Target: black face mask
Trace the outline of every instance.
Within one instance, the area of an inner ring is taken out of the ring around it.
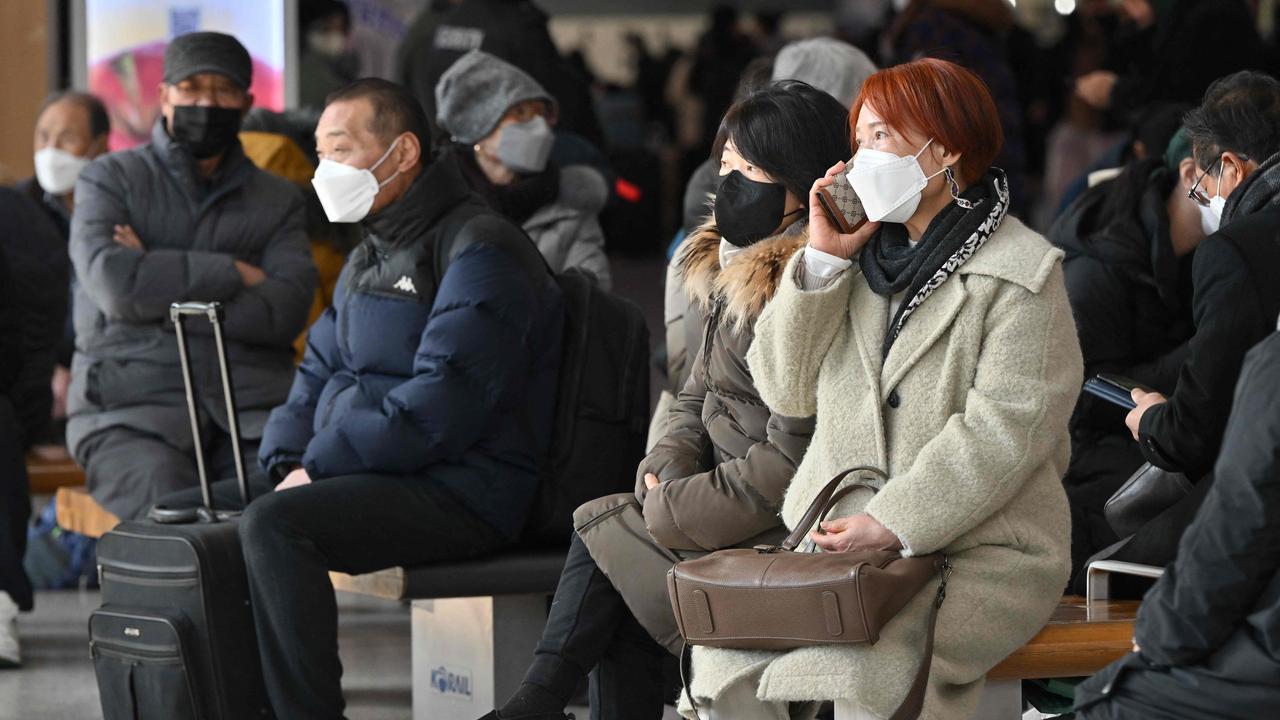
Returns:
[[[744,248],[773,234],[785,217],[786,188],[779,184],[753,181],[735,169],[723,178],[717,190],[714,206],[715,223],[722,237],[735,246]]]
[[[228,149],[236,140],[240,128],[242,113],[240,109],[211,106],[196,106],[180,105],[174,107],[174,116],[170,131],[175,140],[186,148],[194,158],[202,160],[216,156]]]

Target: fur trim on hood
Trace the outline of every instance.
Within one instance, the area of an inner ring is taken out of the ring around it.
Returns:
[[[707,219],[681,246],[675,263],[687,296],[708,315],[716,299],[723,299],[726,319],[733,324],[734,331],[739,332],[755,320],[779,287],[789,259],[808,242],[807,226],[798,231],[788,231],[756,242],[738,254],[722,269],[720,263],[720,245],[722,237],[715,226],[713,216]]]

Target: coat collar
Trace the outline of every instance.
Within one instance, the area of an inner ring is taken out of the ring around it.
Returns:
[[[938,287],[921,306],[882,362],[878,354],[888,325],[888,300],[875,294],[865,282],[856,283],[854,290],[852,320],[858,339],[864,367],[882,400],[900,383],[910,370],[949,329],[971,295],[965,281],[969,276],[987,276],[1018,285],[1033,293],[1039,293],[1064,254],[1014,217],[1007,216],[1001,226],[973,256],[956,271],[958,275]]]
[[[409,187],[404,194],[374,215],[369,216],[362,224],[367,232],[382,242],[392,245],[418,240],[446,213],[473,195],[456,164],[438,160],[425,168]]]
[[[686,293],[690,299],[708,313],[714,302],[724,302],[724,315],[739,331],[755,320],[780,286],[788,260],[805,246],[808,239],[807,226],[797,222],[779,234],[756,242],[739,253],[722,269],[720,262],[721,236],[710,217],[681,246],[675,261]]]
[[[229,147],[222,161],[212,176],[206,180],[198,175],[194,158],[167,132],[164,116],[157,119],[151,133],[151,149],[171,176],[177,181],[194,208],[200,213],[221,197],[243,185],[257,168],[246,156],[238,139]]]

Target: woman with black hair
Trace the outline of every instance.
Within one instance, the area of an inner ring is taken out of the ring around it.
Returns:
[[[663,716],[661,660],[665,651],[677,654],[681,644],[666,591],[665,573],[678,560],[718,549],[780,540],[783,531],[777,515],[787,486],[808,445],[815,421],[777,415],[760,399],[745,359],[757,317],[780,283],[787,259],[807,243],[808,188],[833,163],[850,156],[847,111],[834,98],[799,81],[782,81],[739,101],[726,114],[715,144],[720,176],[712,214],[682,247],[677,263],[686,292],[708,317],[690,378],[671,407],[667,432],[637,468],[637,492],[608,496],[582,506],[574,515],[575,533],[543,637],[523,684],[503,707],[485,716],[485,720],[562,720],[564,705],[585,674],[590,673],[592,717],[652,719]]]

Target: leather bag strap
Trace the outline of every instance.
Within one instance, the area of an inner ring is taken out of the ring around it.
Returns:
[[[858,466],[843,471],[827,483],[815,497],[799,523],[782,544],[781,548],[788,551],[794,551],[807,535],[817,521],[828,513],[833,505],[850,490],[857,487],[866,487],[875,492],[879,490],[874,486],[860,481],[851,484],[836,494],[836,489],[845,478],[854,473],[865,472],[875,475],[885,481],[889,480],[887,474],[878,468],[871,466]]]

